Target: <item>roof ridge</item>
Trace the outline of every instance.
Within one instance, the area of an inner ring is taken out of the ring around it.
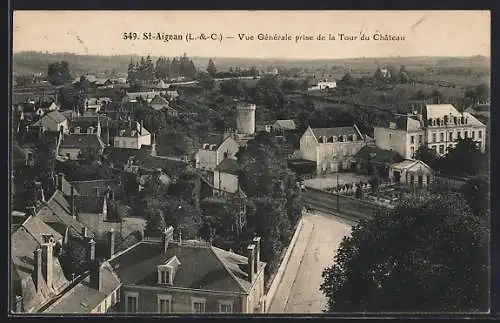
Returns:
[[[229,274],[231,277],[244,292],[248,292],[247,291],[238,279],[234,274],[226,265],[223,260],[219,257],[217,253],[217,252],[213,249],[218,247],[211,246],[209,248],[211,251],[215,256],[215,257],[220,263],[223,267]],[[225,250],[218,248],[219,249],[225,251]]]

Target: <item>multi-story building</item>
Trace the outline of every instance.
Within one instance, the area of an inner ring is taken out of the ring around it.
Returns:
[[[239,150],[240,146],[237,141],[230,136],[226,136],[221,134],[210,134],[205,140],[202,146],[199,150],[196,155],[196,168],[204,170],[214,171],[217,166],[221,163],[224,158],[229,158],[234,157]]]
[[[109,262],[122,283],[120,295],[121,302],[116,310],[120,312],[135,313],[246,313],[265,312],[264,277],[265,263],[260,261],[260,238],[254,238],[253,243],[248,246],[248,258],[213,246],[209,243],[197,241],[182,241],[181,235],[175,242],[173,238],[173,228],[171,227],[164,232],[161,240],[145,239],[111,258]]]
[[[122,148],[126,148],[141,149],[142,146],[151,146],[151,134],[148,130],[144,128],[142,120],[141,122],[130,122],[128,127],[120,129],[114,138],[114,147]]]
[[[374,127],[374,138],[377,146],[383,149],[394,150],[406,159],[413,159],[418,148],[423,145],[433,150],[440,156],[445,155],[449,149],[455,147],[457,142],[458,138],[470,138],[476,141],[481,152],[485,153],[486,135],[486,126],[468,112],[460,113],[452,104],[431,104],[425,106],[419,114],[404,116],[400,117],[383,127]]]
[[[314,128],[308,127],[300,139],[300,157],[303,159],[316,162],[317,174],[321,173],[336,172],[343,169],[349,169],[355,161],[355,156],[361,148],[366,145],[365,136],[361,133],[356,125],[349,127],[323,128]]]

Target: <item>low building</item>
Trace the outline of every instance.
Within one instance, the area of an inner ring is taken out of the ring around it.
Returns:
[[[389,175],[392,182],[399,183],[420,187],[424,187],[433,182],[433,171],[428,165],[423,162],[419,160],[404,160],[404,161],[391,165]]]
[[[147,103],[150,103],[154,97],[159,93],[154,91],[150,91],[148,92],[131,92],[126,94],[122,99],[122,103],[129,103],[138,102],[142,100],[143,101]]]
[[[240,168],[238,162],[235,158],[225,158],[216,168],[214,172],[213,178],[213,182],[214,190],[219,191],[230,193],[236,193],[239,189],[239,176]]]
[[[119,129],[117,134],[114,138],[114,147],[119,148],[124,148],[141,149],[142,145],[149,146],[152,144],[151,139],[151,134],[143,125],[143,121],[139,122],[130,122],[127,127],[123,127]]]
[[[317,174],[336,172],[353,168],[355,164],[355,156],[366,144],[365,136],[360,131],[356,125],[348,127],[322,128],[314,128],[308,127],[300,139],[300,159],[303,159],[316,162]]]
[[[319,81],[318,83],[313,85],[308,89],[309,91],[320,90],[324,90],[333,89],[337,87],[336,81],[332,81],[324,80],[323,81]]]
[[[102,155],[105,145],[101,138],[97,133],[87,134],[78,134],[76,133],[74,134],[65,135],[60,144],[58,148],[58,155],[65,157],[71,160],[77,160],[84,156],[92,156],[98,158]]]
[[[213,246],[209,243],[198,241],[183,241],[180,235],[177,241],[173,239],[173,227],[165,231],[161,240],[145,240],[118,254],[108,261],[122,282],[121,288],[120,303],[116,311],[128,313],[147,313],[151,314],[188,313],[200,314],[205,313],[257,313],[266,311],[264,288],[264,271],[266,264],[260,261],[260,238],[255,238],[254,243],[248,246],[248,258]]]
[[[196,156],[196,168],[204,170],[214,171],[217,166],[221,163],[224,158],[234,157],[239,150],[240,146],[237,141],[230,136],[225,137],[224,135],[220,134],[210,134],[204,141]]]
[[[68,133],[69,129],[68,122],[67,118],[64,115],[57,111],[51,111],[42,116],[38,121],[33,124],[33,126],[40,127],[45,131],[57,132]]]
[[[272,131],[277,133],[292,132],[296,131],[296,125],[294,120],[289,119],[287,120],[276,120],[274,124],[271,127]]]

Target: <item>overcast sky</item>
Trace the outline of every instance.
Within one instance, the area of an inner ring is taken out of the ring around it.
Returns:
[[[32,50],[39,51],[108,55],[129,54],[160,56],[174,56],[186,52],[189,56],[263,58],[301,58],[305,59],[404,56],[466,56],[481,55],[490,56],[490,11],[485,11],[15,11],[13,21],[13,52]],[[144,32],[186,35],[190,33],[194,36],[201,34],[222,34],[223,41],[191,41],[123,40],[124,32],[135,32],[141,37]],[[338,33],[357,35],[363,33],[371,37],[376,33],[406,37],[405,41],[381,41],[371,40],[340,41]],[[292,41],[240,41],[237,34],[243,34],[256,36],[260,33],[272,35],[286,33],[292,36]],[[318,33],[336,35],[335,41],[295,41],[296,36],[311,35],[316,38]]]

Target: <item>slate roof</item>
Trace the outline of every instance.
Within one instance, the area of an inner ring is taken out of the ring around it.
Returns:
[[[357,158],[365,160],[369,160],[373,161],[377,163],[384,163],[382,164],[399,162],[404,159],[395,151],[386,150],[375,147],[366,146],[361,148],[355,156]]]
[[[12,294],[23,296],[24,312],[34,312],[42,305],[51,299],[58,292],[70,283],[65,277],[58,259],[54,257],[53,262],[53,279],[55,290],[53,290],[47,286],[46,282],[42,277],[42,284],[39,292],[37,292],[33,278],[35,260],[33,253],[36,249],[40,247],[41,234],[54,234],[57,241],[61,236],[42,221],[35,217],[31,217],[11,235],[11,256],[13,273],[12,277],[13,281],[13,287]]]
[[[221,172],[235,175],[239,175],[240,167],[237,160],[229,158],[225,158],[217,167],[217,169]]]
[[[66,120],[67,120],[66,116],[61,113],[57,111],[52,111],[48,113],[47,113],[40,119],[35,123],[32,125],[39,126],[43,125],[43,122],[51,120],[57,124],[64,122]]]
[[[159,95],[157,95],[151,100],[150,104],[152,104],[150,105],[157,104],[164,105],[162,104],[168,105],[168,101],[164,98]]]
[[[428,104],[423,108],[422,115],[424,116],[424,120],[428,120],[430,118],[434,119],[437,118],[441,118],[445,116],[451,115],[452,116],[461,117],[461,114],[453,105],[449,104]]]
[[[349,126],[348,127],[344,127],[322,128],[311,128],[316,138],[323,137],[321,136],[328,137],[334,136],[337,137],[343,135],[343,136],[356,135],[363,137],[361,133],[357,130],[355,126]]]
[[[70,135],[65,135],[59,147],[60,148],[70,148],[91,149],[103,149],[105,145],[100,137],[96,134],[68,134]]]
[[[116,196],[121,190],[120,182],[116,180],[110,179],[106,179],[102,180],[80,181],[76,181],[70,182],[79,193],[80,195],[93,196],[93,197],[100,196],[104,196],[109,189],[113,191]],[[97,191],[96,186],[98,189]]]
[[[60,314],[72,314],[89,313],[100,304],[118,288],[122,284],[114,273],[108,262],[104,262],[100,270],[101,280],[101,290],[96,289],[90,285],[90,274],[82,281],[72,288],[53,304],[46,309],[43,313]]]
[[[425,167],[426,168],[431,169],[429,166],[422,161],[418,160],[404,160],[404,161],[391,165],[392,168],[401,169],[408,169],[413,167],[418,164],[419,164]]]
[[[70,119],[72,126],[77,126],[84,127],[93,126],[97,126],[98,122],[99,121],[102,127],[103,126],[107,126],[105,125],[113,120],[107,116],[96,115],[94,116],[90,116],[86,115],[88,116],[76,116]]]
[[[180,247],[177,241],[170,241],[167,252],[163,254],[162,244],[154,241],[142,241],[124,252],[109,260],[115,271],[123,283],[140,285],[157,286],[157,266],[164,263],[175,255],[181,263],[174,276],[173,286],[185,288],[247,293],[250,289],[250,283],[245,283],[245,279],[248,279],[246,257],[240,256],[209,245],[203,242],[184,241]],[[260,261],[259,270],[263,270],[265,264]]]
[[[294,121],[295,120],[288,119],[290,120],[276,120],[276,121],[273,126],[275,127],[279,127],[280,129],[287,130],[294,130],[296,129],[296,125]]]

